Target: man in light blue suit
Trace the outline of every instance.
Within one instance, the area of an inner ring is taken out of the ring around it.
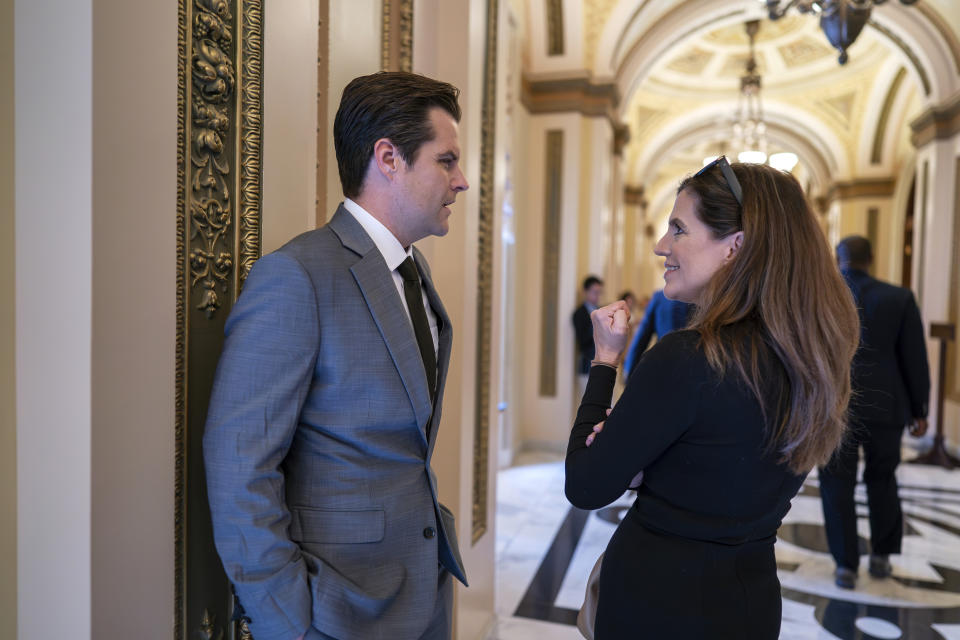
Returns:
[[[427,262],[412,243],[428,236],[447,234],[451,203],[468,185],[459,165],[457,88],[410,73],[380,73],[355,79],[345,88],[334,124],[335,147],[345,199],[326,226],[299,236],[255,264],[227,323],[204,436],[204,456],[216,546],[255,640],[450,639],[452,632],[452,576],[467,585],[451,512],[438,502],[436,482],[431,466],[452,342],[451,323],[435,289]]]

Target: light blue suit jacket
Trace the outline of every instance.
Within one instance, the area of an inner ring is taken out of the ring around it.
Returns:
[[[215,542],[225,569],[250,620],[250,629],[256,640],[292,639],[312,625],[324,633],[341,639],[417,638],[428,622],[435,603],[439,564],[466,585],[452,514],[437,501],[436,479],[429,464],[438,428],[452,339],[451,323],[433,285],[426,261],[415,248],[414,254],[429,301],[439,322],[438,379],[436,402],[432,405],[416,338],[391,274],[379,250],[357,221],[341,206],[327,226],[301,235],[255,264],[225,326],[226,340],[217,370],[204,437],[204,455]]]

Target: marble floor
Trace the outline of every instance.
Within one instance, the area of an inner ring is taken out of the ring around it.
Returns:
[[[872,579],[866,571],[866,558],[862,560],[856,591],[834,587],[832,560],[827,552],[816,473],[810,475],[780,529],[776,549],[783,599],[782,640],[864,640],[905,638],[909,640],[960,640],[960,470],[948,471],[939,468],[905,464],[898,469],[906,527],[902,555],[892,557],[893,577],[884,580]],[[574,640],[582,638],[574,625],[590,571],[630,502],[628,494],[606,509],[588,513],[571,507],[563,495],[563,463],[558,457],[545,454],[523,454],[514,466],[499,472],[497,502],[497,622],[487,640]],[[863,486],[857,485],[861,545],[865,552],[869,535]],[[915,452],[905,450],[904,459],[914,457]]]

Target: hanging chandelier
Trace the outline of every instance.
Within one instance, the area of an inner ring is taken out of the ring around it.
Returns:
[[[760,24],[759,20],[752,20],[744,24],[749,41],[749,56],[745,65],[745,73],[740,79],[740,89],[737,108],[732,123],[732,146],[739,162],[759,164],[767,163],[775,168],[789,172],[794,168],[798,161],[797,155],[789,152],[774,153],[768,157],[768,146],[761,98],[762,78],[758,70],[755,51],[755,43]],[[717,156],[711,156],[703,160],[705,165],[714,160]],[[724,153],[721,146],[720,153]]]
[[[812,13],[820,16],[820,25],[831,45],[840,52],[838,62],[842,65],[848,61],[847,49],[852,45],[869,20],[873,6],[883,4],[888,0],[790,0],[782,4],[780,0],[759,0],[765,3],[770,20],[777,20],[783,17],[791,7],[796,7],[799,13]],[[902,5],[914,5],[918,0],[899,0]]]
[[[766,131],[760,94],[762,82],[755,56],[755,40],[760,24],[758,20],[751,20],[744,25],[749,39],[750,53],[745,66],[745,73],[740,79],[740,90],[737,109],[733,123],[733,144],[735,149],[739,151],[738,158],[739,162],[745,162],[763,164],[767,159],[767,148]]]

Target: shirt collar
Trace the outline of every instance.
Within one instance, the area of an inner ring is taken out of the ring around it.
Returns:
[[[349,211],[370,237],[382,255],[390,271],[394,271],[406,258],[412,255],[412,247],[405,250],[392,232],[371,214],[350,198],[346,198],[343,203],[345,210]]]

